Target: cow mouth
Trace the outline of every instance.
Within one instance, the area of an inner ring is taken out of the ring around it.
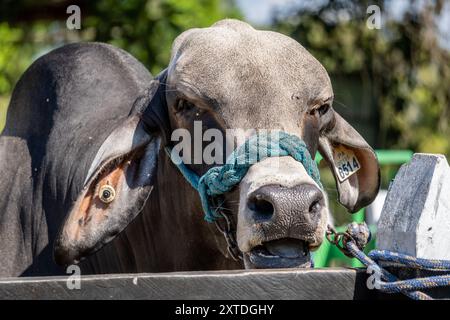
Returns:
[[[308,268],[312,266],[308,242],[302,240],[291,238],[284,238],[261,243],[262,244],[255,247],[250,251],[244,254],[244,261],[247,266],[254,269],[273,268]]]

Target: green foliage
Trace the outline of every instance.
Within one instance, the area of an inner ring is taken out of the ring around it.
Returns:
[[[72,3],[57,2],[50,0],[44,0],[37,5],[30,1],[21,1],[13,2],[8,6],[1,6],[0,20],[8,20],[8,22],[0,22],[0,131],[2,130],[5,118],[7,105],[13,88],[20,76],[32,62],[34,58],[53,48],[69,42],[84,41],[100,41],[110,43],[128,51],[144,64],[154,74],[159,73],[168,63],[170,56],[170,48],[175,37],[187,29],[195,27],[206,27],[223,18],[241,18],[240,13],[234,5],[233,0],[128,0],[124,1],[112,0],[87,1],[81,6],[81,30],[67,30],[65,20],[68,16],[65,12],[67,6]]]
[[[438,44],[435,19],[442,7],[439,1],[431,2],[420,9],[411,9],[406,13],[401,21],[389,20],[383,25],[381,30],[369,29],[366,25],[366,13],[367,3],[355,1],[330,1],[316,11],[300,11],[285,19],[275,21],[276,28],[300,41],[318,60],[322,62],[333,78],[356,78],[370,84],[378,116],[372,120],[377,122],[378,134],[374,145],[380,148],[405,148],[420,152],[442,153],[450,157],[450,53]],[[338,19],[330,20],[329,17],[337,17],[345,12],[348,19]],[[362,109],[371,106],[352,106]]]
[[[10,95],[17,80],[30,63],[34,50],[31,46],[23,42],[26,37],[24,30],[16,27],[11,27],[7,22],[2,22],[0,25],[0,132],[2,129],[5,121],[7,105],[8,104]]]
[[[194,27],[204,27],[209,26],[218,20],[228,17],[241,17],[231,2],[222,2],[218,0],[181,1],[173,0],[155,0],[151,1],[143,0],[122,1],[108,0],[99,0],[93,8],[93,14],[86,19],[83,26],[87,28],[92,28],[95,32],[94,40],[112,43],[128,51],[146,65],[152,73],[156,74],[166,66],[169,59],[171,44],[175,37],[185,30]]]
[[[335,84],[339,84],[343,78],[369,85],[371,94],[365,100],[374,102],[364,105],[352,105],[352,99],[344,106],[338,102],[344,95],[335,88],[336,102],[335,107],[342,114],[351,109],[357,114],[373,107],[376,112],[369,124],[376,126],[377,135],[372,143],[376,148],[395,149],[410,149],[416,152],[442,153],[450,157],[450,53],[438,45],[434,16],[439,14],[439,6],[434,2],[418,11],[408,11],[401,21],[389,20],[379,30],[366,28],[366,13],[367,3],[348,0],[346,1],[331,1],[317,10],[301,10],[286,18],[276,20],[274,24],[276,29],[295,38],[304,46],[325,66]],[[351,220],[345,209],[336,202],[337,194],[331,174],[328,170],[321,170],[322,181],[329,194],[331,208],[338,226]],[[382,188],[387,188],[395,170],[392,166],[382,168]],[[328,17],[337,17],[345,11],[347,19],[331,19]],[[353,91],[347,94],[358,96],[361,92]],[[345,85],[352,90],[359,87]],[[355,120],[352,124],[357,127],[359,123]],[[382,9],[382,0],[378,3]]]

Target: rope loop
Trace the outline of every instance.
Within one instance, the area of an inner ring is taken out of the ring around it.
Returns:
[[[290,156],[302,164],[310,177],[322,188],[319,171],[317,165],[311,156],[304,141],[298,137],[281,131],[273,133],[261,132],[254,135],[247,139],[244,143],[231,153],[224,165],[210,168],[203,176],[199,177],[183,164],[178,157],[168,150],[169,156],[184,176],[199,193],[206,221],[212,222],[221,216],[212,209],[212,198],[219,195],[226,193],[239,184],[252,165],[269,157]]]
[[[373,250],[367,255],[362,251],[369,238],[364,230],[368,229],[365,223],[358,224],[352,223],[347,228],[346,232],[338,233],[332,227],[328,227],[327,238],[330,242],[338,247],[344,254],[357,259],[367,267],[376,272],[380,279],[376,279],[375,288],[386,293],[401,293],[414,300],[430,300],[433,298],[419,290],[421,290],[439,287],[450,286],[450,274],[439,275],[413,279],[401,280],[380,266],[378,262],[386,262],[395,263],[397,266],[425,270],[450,272],[450,261],[445,260],[427,259],[422,259],[407,255],[386,250]]]

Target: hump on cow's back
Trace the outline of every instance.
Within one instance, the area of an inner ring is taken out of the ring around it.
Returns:
[[[14,90],[8,110],[6,124],[3,134],[23,137],[24,138],[49,133],[58,121],[63,122],[67,131],[81,125],[97,127],[99,120],[112,127],[117,120],[122,119],[128,115],[136,98],[143,93],[153,77],[142,64],[125,51],[107,44],[87,42],[66,45],[50,52],[36,60],[21,77]]]
[[[218,21],[211,26],[212,27],[225,27],[240,32],[244,30],[250,30],[255,31],[255,29],[249,24],[243,21],[238,20],[234,19],[225,19]]]

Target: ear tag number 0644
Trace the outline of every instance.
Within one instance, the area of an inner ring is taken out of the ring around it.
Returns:
[[[333,155],[334,161],[334,168],[337,176],[340,182],[344,181],[359,170],[361,166],[358,160],[353,151],[341,145],[334,149]]]

